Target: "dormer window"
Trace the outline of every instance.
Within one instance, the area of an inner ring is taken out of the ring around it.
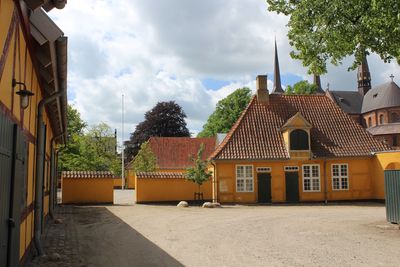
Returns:
[[[310,122],[308,122],[298,111],[295,115],[288,119],[281,129],[282,133],[286,146],[291,158],[308,158],[312,157],[311,148],[310,150],[311,137],[310,135],[312,126]]]
[[[299,129],[297,129],[290,132],[290,150],[309,150],[309,138],[308,134],[305,130]]]

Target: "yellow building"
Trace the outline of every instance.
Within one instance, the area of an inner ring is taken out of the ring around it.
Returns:
[[[66,1],[38,1],[28,0],[22,1],[0,0],[0,44],[1,48],[0,59],[0,249],[0,266],[16,266],[24,264],[35,248],[39,254],[43,253],[41,242],[42,230],[48,217],[52,212],[56,195],[56,167],[57,157],[56,144],[65,142],[66,120],[67,39],[42,8],[49,11],[56,6],[62,9]]]
[[[384,199],[384,170],[390,168],[400,168],[400,151],[391,151],[389,147],[371,135],[345,113],[324,94],[306,95],[285,95],[274,90],[270,95],[267,90],[267,76],[257,76],[257,93],[220,145],[211,156],[215,168],[213,200],[226,203],[287,202]]]
[[[215,149],[216,145],[216,138],[165,137],[150,137],[149,142],[150,147],[156,158],[157,164],[157,168],[156,172],[144,173],[138,173],[135,177],[135,184],[136,202],[140,203],[147,202],[172,201],[189,200],[194,200],[198,189],[196,184],[185,179],[185,175],[186,169],[194,165],[190,158],[196,156],[201,144],[204,144],[203,159],[208,158]],[[204,200],[211,200],[212,196],[212,181],[207,181],[201,187],[201,192]]]

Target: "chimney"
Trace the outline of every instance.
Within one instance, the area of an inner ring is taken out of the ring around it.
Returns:
[[[266,104],[266,106],[269,102],[269,93],[267,87],[267,75],[258,75],[256,79],[256,89],[257,99],[259,103]]]

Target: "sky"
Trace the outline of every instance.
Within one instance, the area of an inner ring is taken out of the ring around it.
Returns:
[[[187,126],[194,137],[199,132],[209,116],[213,111],[217,102],[239,88],[246,86],[255,89],[255,77],[260,74],[268,74],[268,88],[273,88],[274,38],[277,42],[282,82],[283,86],[292,85],[301,80],[313,81],[301,62],[290,58],[289,54],[292,49],[288,42],[286,25],[289,18],[267,11],[265,0],[184,0],[114,0],[69,0],[63,10],[52,10],[49,15],[68,37],[68,101],[80,112],[82,119],[92,125],[104,122],[117,129],[120,143],[121,139],[122,95],[124,95],[124,140],[129,139],[129,134],[134,131],[136,125],[144,119],[144,113],[161,101],[174,101],[182,106],[187,116]],[[346,58],[341,66],[328,66],[328,74],[321,77],[322,87],[326,90],[328,82],[330,90],[356,90],[356,71],[347,72],[353,58]],[[389,75],[394,74],[396,83],[400,82],[400,69],[397,63],[384,64],[377,55],[370,55],[368,60],[372,78],[372,86],[390,81]]]

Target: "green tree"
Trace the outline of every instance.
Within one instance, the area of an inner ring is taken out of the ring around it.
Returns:
[[[121,171],[120,164],[120,159],[117,154],[116,149],[116,141],[115,136],[112,130],[107,124],[103,123],[90,127],[87,131],[87,124],[82,120],[78,111],[71,106],[68,106],[67,110],[68,128],[69,138],[66,146],[61,146],[60,151],[58,164],[61,171],[73,171],[71,170],[83,171],[87,170],[94,171],[113,171],[116,175],[120,175]]]
[[[289,85],[286,89],[285,92],[285,94],[305,94],[307,95],[312,94],[316,92],[318,88],[317,85],[308,83],[308,82],[304,80],[294,84],[293,87]]]
[[[134,171],[137,172],[151,172],[156,170],[157,166],[157,161],[156,157],[152,151],[150,147],[150,145],[148,141],[147,141],[142,144],[138,153],[134,159],[133,158],[133,162],[132,166]]]
[[[198,135],[198,137],[209,137],[214,136],[218,133],[227,133],[239,117],[250,101],[251,97],[251,91],[248,87],[244,87],[236,90],[225,98],[221,100],[217,103],[215,111],[210,115],[202,130]]]
[[[212,177],[212,172],[208,170],[209,161],[208,160],[204,160],[202,159],[205,146],[202,143],[197,153],[197,157],[191,157],[191,161],[192,161],[194,166],[186,169],[186,179],[189,181],[196,183],[198,186],[198,193],[201,193],[201,185]]]
[[[67,146],[59,146],[59,160],[58,162],[59,166],[59,170],[82,170],[86,170],[87,166],[83,163],[84,159],[82,156],[83,150],[83,133],[87,125],[81,118],[79,113],[73,106],[69,105],[67,107],[67,125],[68,135]]]
[[[400,22],[400,2],[396,0],[299,0],[266,0],[269,5],[268,10],[284,14],[290,17],[288,23],[290,44],[297,50],[290,53],[293,58],[302,60],[304,66],[309,67],[309,73],[322,74],[327,72],[326,63],[329,59],[334,66],[340,64],[342,59],[350,55],[354,55],[355,59],[350,69],[355,69],[362,61],[363,57],[371,52],[378,54],[385,63],[395,59],[400,62]]]
[[[115,134],[109,125],[103,122],[96,125],[92,126],[84,136],[83,141],[84,153],[88,167],[92,170],[106,171],[108,170],[113,171],[117,175],[121,174],[121,165],[120,159],[117,154],[116,147],[116,138]]]

